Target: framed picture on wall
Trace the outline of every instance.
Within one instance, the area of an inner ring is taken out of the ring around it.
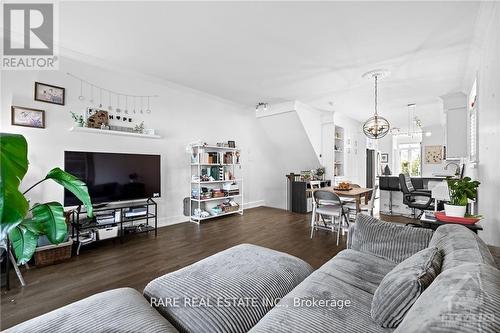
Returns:
[[[443,146],[439,145],[436,145],[432,146],[425,146],[424,148],[425,164],[440,164],[443,162],[444,158],[444,151]]]
[[[11,124],[17,126],[21,126],[37,128],[45,128],[45,111],[41,110],[23,107],[15,106],[11,106]]]
[[[388,159],[389,155],[388,153],[381,153],[381,163],[388,163]]]
[[[55,86],[43,83],[35,82],[34,100],[59,105],[65,105],[65,88]]]

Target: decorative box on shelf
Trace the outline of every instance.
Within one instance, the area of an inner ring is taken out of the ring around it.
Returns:
[[[119,227],[117,226],[107,226],[109,227],[102,228],[98,228],[97,230],[97,234],[98,240],[102,240],[107,239],[118,237],[118,233]]]
[[[226,206],[222,207],[222,210],[224,213],[235,212],[239,211],[240,207],[241,206],[237,205],[235,206]]]

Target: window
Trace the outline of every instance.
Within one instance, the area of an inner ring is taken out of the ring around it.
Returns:
[[[421,147],[420,143],[405,143],[403,144],[399,144],[398,148],[399,148],[400,165],[400,169],[402,173],[407,173],[413,176],[421,176]]]

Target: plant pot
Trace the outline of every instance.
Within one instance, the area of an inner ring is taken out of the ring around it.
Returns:
[[[454,217],[464,217],[465,215],[466,210],[466,206],[458,206],[454,205],[444,204],[446,217],[447,216]]]
[[[76,125],[78,127],[83,127],[84,124],[80,122],[77,122]]]

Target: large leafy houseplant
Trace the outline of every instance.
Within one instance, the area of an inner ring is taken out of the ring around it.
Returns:
[[[453,216],[458,216],[463,217],[465,213],[465,208],[469,200],[475,200],[477,196],[477,189],[481,183],[478,181],[474,181],[469,177],[465,177],[461,179],[447,178],[450,200],[449,204],[445,204],[446,215]]]
[[[71,192],[85,205],[89,217],[93,216],[92,206],[87,187],[84,183],[72,175],[58,168],[53,169],[43,178],[23,193],[19,191],[20,184],[28,169],[28,162],[27,155],[28,149],[26,139],[21,135],[16,134],[0,133],[0,243],[4,243],[8,235],[13,246],[14,252],[19,264],[23,264],[30,260],[35,251],[39,236],[46,235],[49,241],[54,244],[58,244],[64,241],[67,233],[67,227],[65,219],[63,206],[59,202],[37,203],[30,208],[30,204],[25,194],[38,185],[46,180],[53,180]]]

